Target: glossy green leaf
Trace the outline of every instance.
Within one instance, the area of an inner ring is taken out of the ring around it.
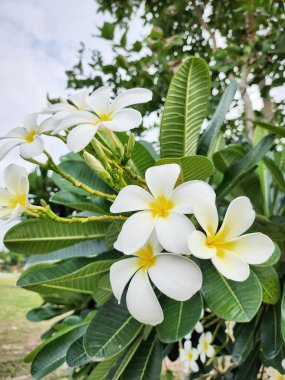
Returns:
[[[279,277],[276,271],[273,267],[260,267],[254,266],[252,269],[257,276],[262,288],[263,297],[262,298],[264,303],[273,304],[277,303],[280,297],[280,284]]]
[[[262,299],[262,293],[261,286],[258,281],[255,274],[251,272],[249,278],[243,282],[239,282],[228,280],[221,275],[215,268],[209,260],[199,260],[203,275],[203,282],[202,293],[207,305],[212,311],[217,316],[224,319],[239,322],[249,322],[255,315],[259,309]]]
[[[36,322],[42,321],[44,320],[48,320],[64,313],[71,310],[71,308],[66,306],[59,305],[55,305],[47,303],[47,304],[43,305],[42,307],[34,308],[28,311],[26,317],[29,321]]]
[[[101,305],[108,301],[112,295],[112,290],[110,282],[110,278],[109,273],[107,273],[100,278],[97,286],[94,290],[93,297],[96,302],[96,304]]]
[[[235,329],[236,335],[235,333],[236,338],[232,353],[233,362],[237,365],[241,365],[247,358],[254,347],[255,325],[255,321],[254,321],[240,325],[240,328],[236,331]]]
[[[162,342],[167,343],[175,342],[182,338],[190,332],[192,331],[196,324],[199,320],[201,316],[202,308],[202,301],[200,293],[198,293],[187,301],[183,302],[176,301],[165,296],[160,297],[160,303],[164,312],[164,319],[162,323],[156,327],[157,332],[159,338]]]
[[[90,362],[91,360],[86,353],[84,349],[83,342],[83,337],[80,337],[80,338],[73,342],[70,346],[67,352],[66,357],[66,363],[67,363],[69,367],[76,367],[81,366]]]
[[[255,350],[251,351],[244,363],[239,367],[234,377],[234,380],[256,380],[260,369],[261,363],[258,356],[259,353],[258,350],[254,349]]]
[[[113,246],[118,237],[119,234],[122,228],[124,222],[122,221],[113,221],[109,226],[105,236],[105,243],[107,248],[109,249],[113,249]]]
[[[277,185],[281,191],[285,192],[285,182],[284,177],[282,172],[272,159],[268,158],[269,157],[264,157],[263,161],[271,174],[274,181]]]
[[[29,268],[31,266],[41,263],[51,263],[65,259],[69,258],[84,257],[96,256],[102,253],[107,251],[105,243],[103,239],[97,239],[95,240],[82,242],[69,247],[63,248],[59,250],[46,254],[35,254],[30,256],[26,264],[25,263],[25,268]]]
[[[197,155],[195,156],[183,157],[179,159],[179,163],[181,167],[183,179],[183,183],[184,182],[192,180],[200,180],[204,181],[208,179],[213,173],[214,168],[212,163],[211,162],[207,157]]]
[[[87,380],[105,380],[107,375],[109,371],[117,360],[118,356],[115,356],[111,358],[103,361],[99,363],[88,377]]]
[[[122,376],[122,380],[159,380],[160,376],[161,369],[163,356],[162,355],[162,349],[161,344],[156,337],[154,333],[151,333],[147,340],[142,342],[127,367]]]
[[[196,154],[198,140],[202,123],[207,114],[208,108],[208,101],[210,85],[210,80],[208,67],[204,61],[200,58],[191,57],[181,65],[173,77],[169,88],[166,100],[162,119],[160,139],[161,153],[161,158],[170,157],[180,157],[192,155]]]
[[[32,254],[46,253],[61,249],[83,241],[102,238],[105,234],[108,228],[109,224],[100,222],[72,223],[73,224],[59,222],[39,220],[28,220],[20,223],[10,229],[6,234],[4,238],[4,245],[10,250],[14,252],[25,254],[27,253]]]
[[[256,215],[256,218],[252,228],[253,231],[256,231],[261,232],[269,236],[272,240],[277,241],[284,241],[285,239],[285,225],[277,223],[268,219],[262,215]]]
[[[281,331],[280,304],[271,307],[267,309],[263,317],[261,328],[261,333],[260,335],[262,352],[265,358],[271,359],[278,355],[278,354],[281,349],[283,341],[282,340]]]
[[[198,153],[206,156],[211,152],[212,152],[217,139],[220,128],[223,124],[226,116],[228,112],[237,90],[237,81],[232,81],[226,89],[222,96],[214,114],[207,128],[201,136],[198,148]]]
[[[238,160],[242,158],[246,153],[246,150],[240,145],[236,144],[232,144],[227,147],[215,153],[214,154],[212,158],[215,166],[218,170],[224,173],[230,166]]]
[[[108,272],[111,265],[115,260],[107,257],[104,254],[104,257],[92,260],[93,259],[73,259],[59,264],[47,265],[44,267],[32,267],[30,270],[23,273],[17,283],[18,286],[27,287],[33,286],[34,290],[36,285],[41,285],[47,288],[52,288],[71,291],[77,291],[83,293],[92,294],[94,290],[97,286],[102,275]]]
[[[98,361],[106,360],[119,353],[123,350],[132,342],[142,329],[143,326],[133,318],[132,318],[124,305],[119,305],[117,301],[113,298],[101,307],[97,314],[91,322],[84,337],[84,346],[87,353],[93,360]]]
[[[264,121],[254,120],[253,122],[256,126],[267,130],[276,135],[281,137],[285,137],[285,129],[284,127],[276,126],[272,124],[268,123]]]
[[[59,191],[53,195],[50,199],[51,203],[60,204],[72,208],[79,210],[85,211],[89,211],[94,213],[103,214],[109,214],[110,202],[105,199],[97,197],[86,197],[82,196],[66,191]]]
[[[233,164],[226,170],[222,183],[217,187],[216,192],[219,198],[224,197],[234,186],[238,184],[241,179],[248,171],[253,169],[257,164],[264,156],[272,146],[274,141],[274,135],[269,135],[264,138],[254,147],[242,158]]]

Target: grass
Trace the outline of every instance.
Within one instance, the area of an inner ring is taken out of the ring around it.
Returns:
[[[1,380],[6,380],[11,379],[26,380],[33,379],[30,375],[30,365],[23,362],[23,358],[34,348],[38,345],[42,333],[48,329],[51,322],[47,321],[36,323],[28,321],[25,316],[28,310],[41,305],[41,297],[36,293],[27,291],[16,287],[17,276],[13,274],[0,274],[0,348],[1,352],[0,359],[0,374]],[[52,380],[63,378],[59,373],[46,378]]]

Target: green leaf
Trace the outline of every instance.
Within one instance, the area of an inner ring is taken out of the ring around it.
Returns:
[[[254,347],[255,325],[255,321],[251,321],[253,322],[242,324],[240,327],[237,331],[236,338],[232,353],[233,362],[237,365],[241,365],[247,358]]]
[[[26,220],[11,228],[6,234],[4,238],[4,243],[7,248],[13,252],[25,254],[33,254],[46,253],[61,249],[83,241],[102,238],[105,234],[109,225],[108,223],[97,222],[75,223],[71,224],[67,223],[39,220]]]
[[[190,332],[192,331],[196,324],[199,320],[201,316],[202,306],[202,301],[200,293],[198,293],[187,301],[183,302],[175,301],[163,295],[160,299],[160,303],[164,312],[164,319],[162,323],[156,327],[157,332],[159,338],[162,342],[167,343],[175,342],[182,338]]]
[[[277,223],[268,219],[262,215],[256,215],[256,218],[252,229],[255,231],[261,232],[269,236],[272,240],[277,241],[284,241],[285,239],[285,225]]]
[[[282,192],[285,192],[285,182],[284,177],[282,172],[272,159],[268,158],[269,157],[264,157],[263,160],[267,168],[271,174],[273,179],[276,183],[279,188]]]
[[[142,329],[143,326],[133,318],[132,318],[124,305],[119,305],[116,300],[113,298],[101,307],[97,314],[91,322],[84,337],[84,346],[87,353],[93,360],[98,361],[106,360],[119,353],[123,350],[132,342]]]
[[[87,380],[105,380],[107,375],[109,371],[112,367],[116,361],[118,356],[115,356],[111,358],[99,363],[92,372],[89,376]]]
[[[275,249],[273,253],[269,259],[265,262],[261,264],[257,265],[257,267],[266,267],[275,265],[279,260],[281,255],[281,251],[278,245],[275,242]]]
[[[248,279],[243,282],[239,282],[228,280],[221,275],[215,268],[209,260],[199,260],[203,275],[203,282],[202,293],[208,306],[213,312],[217,316],[224,319],[239,322],[249,322],[256,314],[261,304],[262,298],[262,292],[261,287],[254,273],[251,273]]]
[[[200,58],[191,57],[181,65],[173,77],[170,84],[166,100],[162,119],[160,139],[161,153],[161,158],[170,157],[180,157],[192,155],[196,154],[198,140],[202,123],[207,114],[208,108],[208,103],[210,84],[209,70],[207,64]]]
[[[163,357],[161,344],[156,337],[154,333],[152,333],[147,340],[142,342],[136,352],[126,369],[122,376],[122,380],[159,380],[160,376],[162,361]]]
[[[253,169],[257,164],[264,156],[272,146],[274,141],[274,135],[269,135],[264,138],[254,147],[242,158],[233,164],[226,170],[222,183],[217,187],[216,192],[220,198],[224,197],[233,187],[239,183],[244,174]]]
[[[57,316],[65,313],[71,309],[70,307],[54,305],[50,304],[46,304],[41,307],[35,308],[34,308],[28,311],[26,317],[29,321],[36,322],[42,321],[44,320],[48,320]]]
[[[272,124],[267,123],[267,122],[255,120],[255,121],[252,122],[257,126],[265,129],[281,137],[285,137],[285,129],[284,127],[276,126]]]
[[[237,81],[232,81],[226,89],[222,96],[214,114],[207,128],[202,135],[199,144],[198,149],[198,153],[207,156],[211,152],[212,152],[217,139],[220,128],[223,124],[226,116],[228,112],[237,90]]]
[[[50,200],[52,203],[59,204],[72,208],[79,210],[85,211],[89,211],[94,213],[103,214],[109,213],[110,206],[110,202],[105,199],[98,197],[86,197],[71,193],[67,191],[60,191],[51,196]]]
[[[37,380],[42,378],[46,375],[54,370],[64,363],[66,354],[71,344],[81,336],[83,335],[86,329],[86,323],[83,325],[76,325],[71,328],[59,333],[52,339],[45,341],[37,348],[33,357],[31,368],[31,374],[33,375],[33,379]]]
[[[96,303],[96,304],[101,305],[108,301],[112,295],[112,290],[110,282],[110,278],[109,273],[104,275],[99,279],[99,281],[97,286],[94,290],[93,297]]]
[[[90,263],[90,260],[86,259],[77,259],[71,260],[58,264],[58,263],[44,267],[32,267],[30,270],[23,273],[17,283],[18,286],[29,287],[37,285],[41,285],[47,288],[52,288],[71,291],[76,291],[83,293],[92,294],[94,290],[97,286],[102,275],[109,271],[109,269],[114,260],[109,258],[109,260],[104,254],[104,258],[99,258]]]
[[[116,363],[111,369],[104,380],[119,380],[124,371],[129,363],[132,359],[142,340],[142,337],[140,337],[135,340],[135,342],[119,357]]]
[[[209,159],[206,157],[197,155],[195,156],[183,157],[179,159],[179,163],[181,167],[182,171],[183,181],[184,182],[192,180],[201,180],[205,181],[206,180],[213,174],[213,169],[214,171],[213,165]]]
[[[246,153],[246,150],[240,145],[236,144],[232,144],[227,147],[217,152],[213,155],[213,161],[216,168],[220,171],[224,173],[230,166],[238,160],[242,158]]]
[[[269,308],[268,308],[264,315],[261,326],[261,333],[260,335],[262,352],[265,358],[271,359],[278,355],[278,354],[281,349],[283,341],[282,342],[281,330],[280,309],[280,305],[275,305]]]
[[[281,331],[283,339],[284,344],[285,342],[285,285],[284,283],[283,292],[283,293],[281,305]]]
[[[101,32],[101,37],[105,39],[112,40],[113,40],[114,36],[114,34],[116,23],[112,22],[113,23],[108,22],[104,22],[103,26],[100,30]]]
[[[255,350],[251,351],[244,363],[239,367],[235,375],[234,380],[256,380],[260,369],[261,363],[258,357],[259,353],[257,349],[253,349]]]
[[[114,244],[117,239],[120,232],[122,228],[122,226],[124,222],[122,221],[114,221],[110,224],[105,236],[105,242],[106,246],[108,249],[112,249]]]
[[[91,360],[86,353],[84,349],[83,342],[83,337],[80,337],[80,338],[73,342],[70,346],[67,352],[66,357],[66,363],[67,363],[69,367],[76,367],[81,366],[90,362]]]
[[[105,243],[103,239],[97,239],[95,240],[82,242],[69,247],[63,248],[59,250],[46,254],[37,254],[31,255],[25,265],[25,268],[28,268],[39,263],[51,263],[65,259],[69,258],[82,257],[96,256],[102,253],[107,251]]]
[[[270,304],[274,304],[277,303],[280,297],[280,286],[279,277],[276,271],[273,267],[268,267],[264,268],[256,266],[253,266],[252,268],[258,279],[262,287],[263,298],[262,296],[262,298],[264,303]]]

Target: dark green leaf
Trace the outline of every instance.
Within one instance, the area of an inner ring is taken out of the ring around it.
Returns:
[[[262,287],[263,299],[263,303],[273,304],[277,303],[280,297],[280,286],[279,277],[276,271],[273,267],[261,267],[255,266],[254,265],[253,270],[257,276],[260,283]]]
[[[261,344],[262,352],[265,358],[271,359],[278,355],[279,351],[281,350],[282,344],[281,328],[280,309],[280,304],[268,308],[264,315],[261,326]]]
[[[255,321],[251,321],[253,322],[243,324],[241,325],[239,330],[238,331],[233,349],[232,355],[233,361],[236,365],[241,365],[247,358],[254,347],[255,324]]]
[[[76,367],[81,366],[90,362],[91,360],[86,353],[84,349],[83,342],[83,337],[80,337],[80,338],[73,342],[70,346],[67,352],[66,357],[66,361],[69,367]]]

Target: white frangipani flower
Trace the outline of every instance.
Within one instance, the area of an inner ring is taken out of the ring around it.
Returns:
[[[247,197],[241,196],[232,201],[229,206],[225,215],[222,225],[218,231],[218,215],[215,203],[201,198],[196,198],[193,203],[194,215],[205,232],[195,231],[189,236],[188,242],[191,253],[201,259],[211,259],[213,264],[222,275],[231,280],[240,281],[245,281],[248,277],[250,273],[249,264],[260,264],[268,260],[274,250],[274,244],[269,237],[261,233],[252,233],[241,236],[253,223],[256,216],[249,199]]]
[[[53,132],[54,134],[71,127],[75,127],[69,133],[67,139],[67,144],[73,152],[78,152],[84,149],[92,140],[97,131],[101,126],[113,131],[121,132],[130,130],[139,126],[142,121],[142,117],[139,111],[133,109],[125,108],[131,105],[148,102],[152,99],[152,93],[150,90],[139,88],[130,89],[119,95],[111,102],[111,88],[105,87],[101,87],[92,94],[85,98],[86,103],[90,110],[74,110],[60,121]],[[71,109],[69,104],[65,106],[67,113],[67,108]],[[57,110],[63,109],[63,104]],[[61,113],[66,111],[57,111]]]
[[[183,363],[185,371],[188,372],[192,371],[193,372],[198,372],[199,368],[196,362],[199,356],[198,350],[197,349],[192,347],[192,343],[190,340],[186,340],[184,343],[183,349],[180,350],[180,354],[179,358]]]
[[[0,218],[8,221],[9,222],[16,219],[18,217],[29,207],[28,196],[29,188],[28,175],[26,171],[23,167],[12,164],[6,168],[4,172],[4,182],[7,188],[0,188]]]
[[[206,359],[206,357],[210,358],[214,355],[215,351],[214,347],[211,345],[212,341],[212,334],[211,332],[207,332],[202,334],[201,335],[199,339],[198,348],[198,349],[202,363],[205,363]]]
[[[269,375],[268,380],[285,380],[285,374],[281,374],[279,371],[272,367],[268,367],[270,368],[267,368],[267,372],[266,370],[268,377]]]
[[[113,264],[110,269],[110,280],[113,292],[119,303],[125,288],[129,282],[129,284],[126,296],[126,302],[128,310],[133,317],[142,323],[153,325],[157,325],[163,321],[163,311],[155,294],[150,281],[163,293],[167,296],[178,301],[185,301],[191,298],[202,287],[202,275],[198,266],[191,260],[180,255],[168,253],[161,253],[162,249],[156,237],[153,233],[149,241],[131,257],[124,259]]]
[[[1,146],[0,153],[0,161],[7,155],[7,153],[17,146],[20,146],[20,153],[23,158],[31,158],[35,156],[40,155],[44,150],[44,145],[40,135],[50,130],[50,126],[44,123],[38,124],[37,121],[38,114],[34,113],[25,117],[23,123],[24,127],[18,127],[13,129],[4,137],[0,138],[2,140],[9,140],[5,144]]]
[[[195,229],[192,223],[185,215],[193,213],[193,201],[197,196],[201,196],[214,202],[215,198],[215,192],[206,182],[200,181],[192,181],[186,182],[174,189],[176,183],[180,173],[180,167],[176,164],[169,164],[148,168],[145,174],[145,177],[150,193],[138,186],[134,185],[127,186],[120,191],[110,209],[114,213],[139,211],[128,218],[124,224],[120,233],[117,241],[114,246],[116,249],[119,244],[125,254],[131,254],[143,246],[155,228],[158,239],[161,244],[167,251],[171,252],[184,254],[189,253],[189,249],[187,245],[187,238]]]

